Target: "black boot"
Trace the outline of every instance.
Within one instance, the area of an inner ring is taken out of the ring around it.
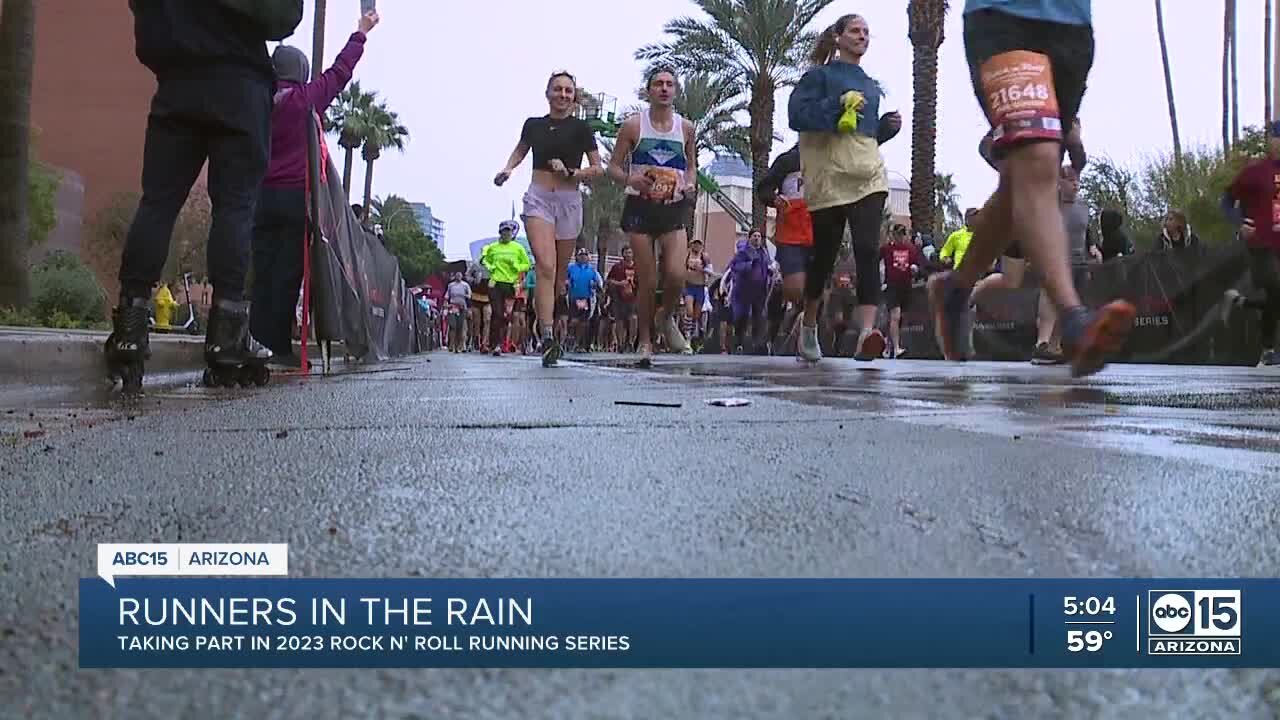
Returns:
[[[111,378],[120,380],[125,391],[135,392],[141,390],[145,361],[150,358],[149,343],[149,333],[150,317],[147,299],[122,297],[118,306],[112,310],[112,331],[105,343],[104,350]]]

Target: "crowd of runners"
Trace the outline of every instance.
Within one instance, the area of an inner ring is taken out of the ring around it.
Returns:
[[[882,225],[889,186],[880,145],[894,141],[903,127],[898,112],[881,113],[882,86],[861,64],[870,47],[870,28],[860,15],[845,14],[819,34],[806,71],[788,98],[788,122],[800,141],[776,160],[757,191],[776,212],[772,258],[760,230],[751,233],[719,274],[687,232],[696,198],[697,150],[694,124],[673,110],[681,86],[675,68],[657,65],[645,78],[646,106],[624,120],[606,166],[589,123],[577,116],[578,82],[569,71],[554,71],[546,82],[547,114],[529,118],[493,183],[502,187],[531,153],[533,170],[521,213],[533,257],[513,240],[518,228],[506,223],[473,271],[449,284],[451,348],[540,352],[544,366],[555,366],[568,347],[632,351],[646,367],[657,352],[688,353],[713,333],[726,351],[767,346],[794,317],[795,355],[815,363],[825,355],[818,327],[823,316],[858,329],[851,352],[865,361],[901,353],[894,319],[924,276],[935,339],[948,361],[971,358],[974,311],[993,288],[1019,287],[1030,266],[1043,290],[1040,315],[1050,322],[1036,353],[1069,364],[1077,377],[1097,372],[1124,344],[1136,317],[1133,304],[1116,299],[1091,310],[1081,299],[1082,267],[1097,251],[1079,239],[1088,220],[1070,201],[1085,159],[1078,116],[1095,52],[1090,0],[966,0],[963,13],[965,51],[975,94],[991,125],[978,152],[1000,174],[997,188],[983,208],[969,216],[963,247],[943,247],[940,267],[927,267],[909,230]],[[145,302],[161,271],[176,214],[206,159],[214,218],[209,255],[214,299],[206,350],[211,369],[257,368],[274,356],[292,353],[282,331],[297,294],[297,257],[276,252],[296,242],[304,227],[306,114],[320,113],[347,82],[378,14],[364,16],[334,66],[309,83],[306,56],[284,45],[270,58],[262,41],[278,31],[270,22],[237,24],[223,9],[167,1],[132,5],[139,33],[138,58],[156,73],[159,84],[148,127],[142,199],[122,256],[120,298],[106,350],[114,373],[138,385],[148,349]],[[1271,358],[1280,308],[1279,124],[1271,128],[1272,156],[1252,164],[1231,184],[1221,203],[1249,247],[1255,295],[1229,294],[1225,307],[1262,312],[1265,360]],[[583,224],[583,184],[621,184],[626,195],[618,226],[628,235],[625,260],[602,276],[576,246]],[[243,286],[252,246],[255,264],[274,284],[256,291],[252,322]],[[876,319],[882,305],[889,309],[888,340]]]
[[[631,350],[632,312],[639,366],[648,366],[660,344],[673,353],[689,353],[704,324],[704,309],[715,321],[766,327],[769,301],[775,295],[798,319],[796,357],[812,363],[823,357],[818,318],[835,290],[851,290],[850,324],[859,329],[854,356],[865,361],[885,356],[888,342],[876,322],[885,289],[915,280],[924,262],[905,237],[899,251],[882,252],[888,183],[880,147],[900,134],[903,119],[895,112],[881,113],[882,87],[861,65],[871,43],[867,20],[852,13],[841,17],[821,34],[811,56],[812,65],[793,90],[788,105],[789,126],[800,135],[798,144],[779,158],[758,190],[777,211],[774,261],[764,249],[761,230],[754,231],[724,273],[735,281],[712,289],[712,267],[685,234],[696,192],[697,152],[693,124],[673,110],[680,84],[674,68],[657,66],[645,80],[647,106],[625,120],[606,168],[602,163],[592,130],[575,112],[577,81],[569,71],[553,72],[546,85],[549,113],[526,120],[516,147],[494,181],[500,187],[532,151],[533,179],[524,197],[524,217],[534,258],[533,280],[525,291],[526,329],[507,341],[503,311],[484,348],[496,352],[537,344],[546,367],[557,364],[571,336],[580,348],[601,347]],[[952,361],[970,358],[973,309],[987,287],[1019,284],[1019,269],[987,278],[998,260],[1011,267],[1029,259],[1040,276],[1062,354],[1077,376],[1095,372],[1122,346],[1136,314],[1132,305],[1117,300],[1090,311],[1077,292],[1061,193],[1062,183],[1074,183],[1079,163],[1063,165],[1069,147],[1079,146],[1077,115],[1094,57],[1090,5],[1087,1],[968,0],[965,9],[965,43],[975,91],[992,124],[980,152],[1000,172],[1001,182],[984,209],[971,219],[972,239],[953,267],[930,277],[928,294],[939,346]],[[603,278],[580,256],[571,264],[582,225],[582,183],[619,182],[627,194],[619,225],[628,236],[627,285]],[[832,281],[847,232],[852,237],[850,289]],[[888,306],[901,308],[902,297],[890,297]],[[561,326],[559,309],[567,311],[568,328]]]

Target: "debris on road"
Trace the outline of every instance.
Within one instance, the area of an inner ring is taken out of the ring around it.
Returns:
[[[648,407],[667,408],[681,408],[683,403],[646,402],[644,401],[620,401],[615,401],[615,405],[626,406]]]
[[[724,398],[720,399],[712,399],[706,400],[706,404],[717,407],[742,407],[751,405],[751,401],[746,399],[738,398]]]

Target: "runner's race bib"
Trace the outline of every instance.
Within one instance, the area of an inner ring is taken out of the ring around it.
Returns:
[[[993,128],[993,143],[1000,146],[1032,140],[1061,140],[1064,136],[1050,59],[1045,55],[1028,51],[1012,51],[995,56],[982,65],[980,75],[988,116]]]
[[[589,310],[589,304],[588,300],[584,299],[579,299],[575,301],[575,303],[577,308],[581,310]]]
[[[676,199],[676,191],[679,184],[680,176],[678,171],[670,168],[653,168],[646,171],[646,176],[650,178],[653,182],[652,190],[647,194],[646,199],[657,202],[670,202]]]

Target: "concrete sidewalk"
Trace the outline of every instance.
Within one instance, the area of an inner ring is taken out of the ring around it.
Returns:
[[[15,327],[0,326],[0,386],[82,386],[106,381],[108,376],[103,352],[104,345],[109,333],[105,331]],[[204,367],[203,350],[204,335],[152,332],[150,336],[151,357],[145,368],[147,376],[201,371]],[[309,349],[309,358],[313,365],[319,365],[320,349],[313,342]],[[334,362],[341,361],[343,349],[341,343],[333,343]]]
[[[9,327],[0,327],[0,385],[75,385],[106,381],[107,375],[103,347],[109,333],[102,331]],[[145,367],[148,374],[193,371],[203,367],[203,336],[153,333],[151,337],[151,358]]]

